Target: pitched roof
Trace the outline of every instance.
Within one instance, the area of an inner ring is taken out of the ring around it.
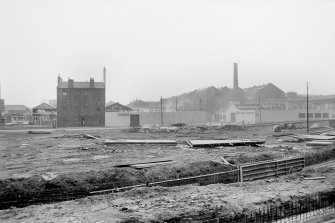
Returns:
[[[23,105],[5,105],[5,110],[8,111],[19,111],[28,110],[30,109]]]
[[[41,103],[41,104],[33,108],[35,110],[56,110],[56,108],[55,107],[50,105],[46,103]]]
[[[115,102],[111,100],[107,102],[105,106],[106,107],[110,105],[116,104],[115,103]]]
[[[263,84],[265,85],[261,85],[247,88],[244,89],[244,92],[248,100],[250,98],[255,98],[256,95],[258,91],[259,91],[265,87],[267,85]]]
[[[90,88],[90,82],[75,82],[74,80],[74,87],[72,88]],[[105,88],[104,82],[94,82],[94,88]],[[60,88],[68,88],[68,82],[63,82],[59,83],[57,87]]]
[[[117,102],[117,103],[112,104],[105,107],[107,109],[119,108],[123,108],[123,110],[130,110],[132,109],[128,107],[121,104]]]

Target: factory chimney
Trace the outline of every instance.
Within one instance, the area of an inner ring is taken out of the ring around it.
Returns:
[[[238,64],[236,63],[234,63],[234,89],[239,87],[238,84]]]

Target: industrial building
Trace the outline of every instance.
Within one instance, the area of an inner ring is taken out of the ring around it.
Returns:
[[[69,78],[67,82],[64,82],[60,76],[58,77],[57,94],[57,127],[70,127],[93,126],[105,126],[105,97],[106,75],[106,70],[104,67],[103,72],[103,82],[96,82],[91,77],[89,82],[77,82]]]

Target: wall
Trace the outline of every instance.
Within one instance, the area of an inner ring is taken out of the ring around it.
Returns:
[[[306,110],[262,110],[261,113],[261,118],[262,122],[273,122],[292,121],[301,121],[306,120]],[[310,118],[310,120],[320,120],[324,119],[333,118],[333,111],[331,110],[309,110],[309,113],[312,114]],[[315,113],[321,113],[321,118],[315,118]],[[301,113],[305,114],[305,117],[303,117],[299,118],[299,113]],[[330,115],[327,117],[323,117],[324,112],[325,113]]]
[[[203,123],[207,122],[207,112],[203,111],[178,111],[176,112],[163,112],[163,124],[165,125],[167,124],[171,124],[179,122],[190,124],[195,123]],[[141,112],[140,115],[140,125],[147,124],[161,124],[161,113],[159,112]]]
[[[130,114],[132,113],[126,112],[105,112],[105,126],[122,127],[129,127],[130,125]]]
[[[230,102],[232,103],[229,103],[229,107],[226,109],[220,109],[221,117],[223,117],[225,118],[221,120],[222,122],[240,124],[253,124],[257,122],[257,111],[253,109],[247,109],[243,110],[236,107],[234,103]],[[235,114],[235,120],[232,120],[231,118],[231,114]]]
[[[257,122],[256,117],[256,111],[254,110],[241,110],[237,112],[236,113],[236,123],[243,124],[255,124]]]
[[[123,127],[130,127],[130,114],[140,114],[140,125],[149,124],[156,124],[161,125],[161,113],[159,112],[105,112],[106,116],[105,123],[106,126]],[[176,112],[163,112],[163,124],[166,125],[173,124],[179,122],[188,124],[205,123],[207,122],[207,112],[203,111],[178,111]]]
[[[57,127],[68,127],[91,126],[105,126],[105,88],[57,88]],[[85,122],[84,126],[82,123],[83,119]],[[67,92],[65,96],[63,92]]]

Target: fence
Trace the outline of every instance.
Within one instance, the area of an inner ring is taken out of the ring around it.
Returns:
[[[5,209],[12,206],[21,207],[27,206],[33,204],[46,203],[50,203],[81,198],[92,195],[103,194],[124,191],[139,187],[150,186],[166,186],[164,187],[178,186],[190,184],[196,184],[205,185],[217,183],[233,183],[239,181],[248,181],[270,177],[280,176],[281,175],[290,173],[301,170],[304,166],[304,157],[296,157],[294,158],[290,158],[279,160],[266,161],[249,164],[243,164],[237,169],[229,171],[203,175],[178,179],[169,180],[154,182],[146,182],[146,184],[131,185],[129,186],[118,188],[110,188],[111,184],[101,185],[96,185],[95,191],[89,191],[85,189],[69,191],[67,191],[60,189],[51,189],[38,192],[25,193],[15,193],[3,195],[1,196],[0,205],[0,209]]]
[[[304,197],[296,197],[295,200],[284,203],[277,205],[270,205],[260,209],[238,215],[227,216],[225,217],[220,217],[218,212],[213,214],[217,217],[208,220],[204,219],[202,222],[215,223],[219,222],[248,223],[279,222],[303,222],[328,213],[331,212],[328,210],[335,210],[335,190],[331,190],[333,191],[321,192],[313,195],[309,195]]]
[[[303,169],[305,165],[305,161],[304,157],[294,157],[296,158],[281,159],[283,160],[268,161],[260,162],[252,164],[244,165],[246,164],[239,166],[239,182],[248,181],[262,179],[272,177],[276,177],[294,172],[295,172],[299,171]]]
[[[139,187],[152,186],[164,186],[169,187],[174,186],[178,186],[190,184],[195,184],[206,185],[216,183],[230,183],[237,182],[237,170],[216,173],[197,176],[185,178],[170,180],[161,181],[155,182],[147,182],[146,184],[142,184],[124,187],[93,191],[88,191],[84,189],[80,190],[66,191],[59,189],[51,189],[42,191],[42,192],[26,194],[22,193],[15,193],[7,194],[6,196],[2,195],[0,201],[0,210],[9,208],[12,206],[19,207],[23,207],[34,204],[48,203],[52,203],[64,201],[77,199],[93,195],[119,192],[128,190]],[[97,185],[97,187],[103,188],[109,185]]]

